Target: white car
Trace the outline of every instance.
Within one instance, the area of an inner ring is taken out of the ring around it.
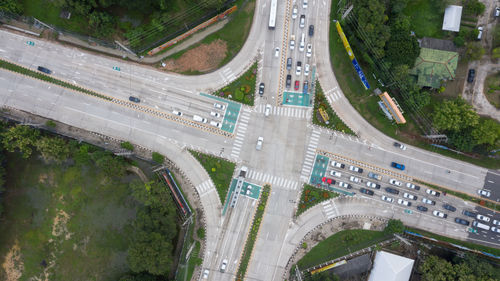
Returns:
[[[301,62],[299,62],[301,61],[297,62],[296,71],[296,75],[299,76],[300,76],[302,68],[301,66]]]
[[[216,117],[217,117],[217,118],[221,116],[221,114],[217,112],[213,112],[213,110],[210,114],[211,116]]]
[[[258,137],[256,148],[257,150],[261,150],[262,149],[263,141],[263,137]]]
[[[406,206],[411,206],[411,202],[405,201],[407,200],[399,199],[397,200],[398,204]]]
[[[429,200],[431,199],[423,198],[422,197],[422,202],[426,204],[433,205],[435,205],[435,201]]]
[[[303,0],[303,7],[305,10],[308,6],[308,0]]]
[[[415,189],[415,184],[411,183],[406,183],[406,187],[408,188]]]
[[[300,28],[304,28],[305,24],[305,15],[301,15],[300,18],[299,22],[299,26]]]
[[[362,171],[364,170],[355,166],[352,166],[352,164],[349,168],[350,171],[354,171],[360,173],[364,172]]]
[[[492,196],[491,195],[490,191],[484,189],[480,189],[477,191],[480,196],[488,197]]]
[[[332,160],[331,162],[331,166],[338,168],[339,168],[343,169],[345,166],[344,164],[337,162]]]
[[[349,184],[344,182],[339,182],[339,186],[347,189],[351,189],[353,187]]]
[[[292,11],[292,19],[296,19],[298,15],[298,8],[295,4]]]
[[[293,50],[294,50],[295,46],[295,40],[293,35],[291,36],[293,36],[291,40],[290,41],[290,49]]]
[[[440,195],[440,193],[430,189],[427,189],[426,192],[427,193],[431,195],[433,195],[437,197],[441,196]]]
[[[498,233],[500,233],[500,228],[494,227],[493,228],[492,226],[491,231]]]
[[[207,269],[205,269],[202,276],[202,279],[208,279],[209,274],[209,270]]]
[[[214,103],[214,107],[218,109],[223,110],[225,109],[225,105],[217,103]]]
[[[475,217],[479,220],[481,220],[486,222],[490,222],[491,219],[489,217],[479,214]]]
[[[500,220],[493,220],[492,224],[500,226]]]
[[[179,111],[173,110],[175,111],[172,111],[173,114],[179,116],[183,116],[183,113]]]
[[[312,44],[308,43],[310,44],[307,44],[306,51],[306,55],[307,57],[311,57],[312,55]]]
[[[222,124],[218,122],[214,121],[210,121],[210,125],[211,125],[218,128],[222,128]]]
[[[221,272],[224,273],[227,267],[228,261],[227,259],[224,259],[222,262],[220,269]]]
[[[381,198],[383,200],[391,203],[394,202],[394,199],[390,197],[388,197],[384,195],[382,195]]]
[[[391,179],[390,178],[389,183],[397,186],[402,186],[402,183],[398,181],[395,179]]]
[[[308,76],[310,71],[310,66],[309,64],[305,64],[304,73],[305,76]]]
[[[352,176],[349,177],[350,181],[358,183],[361,181],[359,178]]]
[[[380,189],[380,185],[372,182],[371,181],[367,181],[366,184],[366,186],[373,188]]]
[[[266,117],[269,116],[272,108],[270,104],[266,104],[265,111],[265,115]]]
[[[341,173],[336,171],[332,171],[334,170],[330,171],[330,175],[336,177],[340,178],[341,177]]]
[[[408,193],[404,193],[403,195],[405,199],[406,198],[413,200],[417,200],[419,198],[416,196]]]
[[[279,57],[280,49],[281,48],[277,47],[275,49],[275,57]]]
[[[443,218],[447,218],[447,214],[443,213],[439,211],[435,210],[434,212],[433,210],[433,215],[437,217]]]

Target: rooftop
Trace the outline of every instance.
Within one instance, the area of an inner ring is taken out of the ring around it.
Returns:
[[[460,28],[460,24],[462,12],[462,6],[450,5],[445,10],[444,18],[443,23],[442,30],[458,32]]]
[[[414,260],[410,259],[383,251],[379,251],[376,255],[374,262],[374,266],[370,274],[368,281],[408,281],[410,277],[413,268]]]
[[[421,48],[419,57],[416,60],[414,68],[410,70],[410,74],[417,76],[417,85],[424,87],[439,88],[442,80],[446,81],[454,79],[456,75],[455,72],[457,67],[459,54],[456,52],[444,51],[435,49],[425,48]]]

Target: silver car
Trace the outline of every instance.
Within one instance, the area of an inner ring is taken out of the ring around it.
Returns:
[[[256,143],[256,148],[257,150],[261,150],[263,145],[263,137],[258,137],[257,144]]]

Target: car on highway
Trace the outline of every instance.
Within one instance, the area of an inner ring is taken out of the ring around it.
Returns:
[[[220,113],[211,111],[210,114],[212,116],[217,118],[221,116],[221,114]]]
[[[227,259],[224,259],[222,262],[220,269],[220,272],[224,273],[227,267],[228,261]]]
[[[420,186],[416,185],[412,183],[408,183],[407,182],[406,187],[409,188],[417,190],[420,190]]]
[[[291,35],[290,45],[290,49],[293,50],[294,50],[295,46],[295,35]]]
[[[425,198],[422,198],[422,202],[426,204],[433,205],[437,204],[436,203],[435,201]]]
[[[401,170],[405,170],[405,165],[394,162],[391,162],[391,167]]]
[[[308,6],[308,0],[303,0],[303,9],[306,9]]]
[[[467,210],[463,210],[462,213],[463,215],[474,218],[478,215],[477,214],[473,212]]]
[[[175,115],[179,116],[183,116],[183,113],[179,111],[174,110],[171,112]]]
[[[338,168],[344,169],[345,167],[345,165],[343,164],[332,160],[331,162],[331,166]]]
[[[485,197],[489,197],[491,196],[491,192],[487,190],[483,189],[480,189],[477,191],[479,195]]]
[[[440,193],[436,191],[429,189],[427,189],[426,192],[428,194],[433,195],[437,197],[441,196],[440,195]]]
[[[202,279],[208,279],[209,274],[209,270],[207,269],[206,268],[203,272]]]
[[[302,63],[301,61],[297,61],[296,68],[296,75],[299,76],[300,76],[302,68]]]
[[[300,82],[297,80],[296,79],[294,86],[294,90],[299,90],[300,86]]]
[[[424,212],[427,212],[428,210],[428,208],[424,206],[420,205],[418,205],[417,208],[417,210]]]
[[[211,125],[218,128],[222,128],[222,123],[214,121],[210,121],[210,125]]]
[[[381,188],[381,185],[379,184],[374,183],[370,181],[367,181],[366,184],[367,186],[372,188],[379,189]]]
[[[276,47],[275,50],[274,56],[277,57],[279,57],[280,52],[280,48],[278,47]]]
[[[496,227],[491,227],[491,231],[493,232],[500,233],[500,228]]]
[[[397,203],[401,205],[407,206],[411,206],[411,202],[401,199],[398,199]]]
[[[444,203],[443,208],[452,212],[455,212],[456,211],[456,207],[453,206],[449,204],[445,204]]]
[[[305,64],[304,71],[304,75],[307,76],[309,75],[310,70],[310,66],[309,64]]]
[[[495,10],[495,14],[494,15],[495,17],[499,17],[500,15],[500,7],[496,7]]]
[[[129,101],[135,102],[136,103],[140,103],[140,99],[136,97],[132,96],[129,96]]]
[[[259,94],[261,97],[264,93],[265,87],[265,85],[262,81],[259,85]]]
[[[311,36],[315,35],[314,34],[314,25],[309,25],[308,35]]]
[[[500,220],[495,220],[497,219],[493,220],[492,224],[495,225],[496,225],[500,226]]]
[[[387,187],[385,189],[386,192],[398,195],[399,194],[399,190],[393,188]]]
[[[51,70],[47,68],[42,66],[38,66],[37,70],[47,74],[51,74],[52,72]]]
[[[349,180],[352,182],[359,183],[362,181],[358,178],[353,176],[350,176]]]
[[[386,201],[391,203],[394,202],[394,199],[390,197],[388,197],[384,195],[382,195],[381,198],[383,201]]]
[[[307,43],[306,52],[306,57],[311,57],[312,55],[312,45],[310,42],[308,45]]]
[[[291,76],[289,73],[286,77],[286,88],[290,88],[291,86]]]
[[[454,221],[459,224],[466,225],[464,226],[469,226],[470,222],[464,219],[456,217]]]
[[[490,222],[491,219],[488,217],[481,214],[479,214],[475,217],[479,220],[481,220],[486,222]]]
[[[322,182],[326,183],[330,185],[335,184],[336,182],[335,180],[331,178],[323,177],[322,180]]]
[[[374,194],[375,193],[371,190],[363,188],[361,188],[360,191],[362,193],[373,196]]]
[[[358,173],[362,173],[363,171],[363,169],[352,165],[349,167],[350,172],[351,171],[358,172]]]
[[[256,143],[256,148],[257,150],[261,150],[263,145],[263,137],[258,137],[257,144]]]
[[[341,173],[333,170],[331,172],[330,170],[330,175],[333,176],[340,178],[341,177]]]
[[[286,68],[287,70],[291,70],[293,64],[292,62],[292,58],[288,58],[287,61]]]
[[[217,103],[214,103],[214,108],[221,109],[219,110],[224,110],[225,109],[225,105]]]
[[[408,148],[403,144],[401,144],[397,142],[394,142],[393,144],[394,146],[399,148],[403,150],[405,150]]]
[[[407,198],[413,200],[417,200],[418,198],[418,196],[411,194],[405,192],[403,195],[404,198]]]
[[[339,186],[347,189],[352,189],[352,187],[349,183],[343,182],[339,182]]]
[[[402,183],[399,181],[395,179],[391,179],[390,178],[389,183],[397,186],[402,186]]]
[[[475,77],[475,69],[469,69],[467,80],[467,82],[472,83],[474,81]]]
[[[447,218],[447,214],[444,213],[436,210],[432,212],[433,215],[437,217],[443,218]]]
[[[305,24],[305,15],[301,15],[300,18],[299,22],[299,26],[300,28],[304,28]]]
[[[297,5],[294,5],[292,11],[292,19],[296,19],[298,15],[298,9]]]
[[[266,104],[265,111],[265,115],[266,117],[269,116],[272,108],[270,104]]]

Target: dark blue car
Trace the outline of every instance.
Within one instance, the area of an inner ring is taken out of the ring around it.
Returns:
[[[405,170],[405,165],[394,162],[391,162],[391,167],[402,170]]]

